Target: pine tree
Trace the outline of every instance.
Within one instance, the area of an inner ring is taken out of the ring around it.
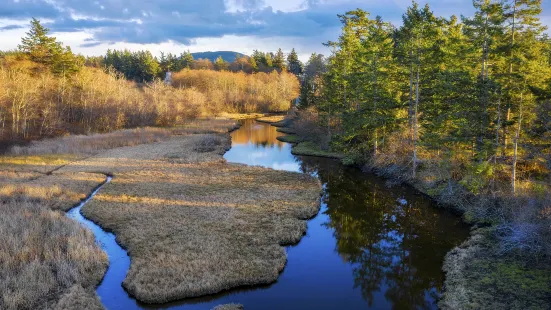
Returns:
[[[419,160],[417,152],[419,143],[419,131],[422,120],[419,119],[423,91],[430,91],[435,77],[436,62],[438,58],[433,57],[432,53],[435,49],[435,41],[439,36],[439,21],[433,14],[428,5],[421,9],[415,1],[403,16],[403,25],[399,31],[402,41],[401,43],[407,51],[408,59],[410,70],[409,92],[410,118],[413,151],[412,158],[412,177],[416,176],[417,165]]]
[[[55,56],[55,60],[52,66],[52,72],[64,76],[79,72],[84,65],[86,59],[82,56],[75,56],[71,51],[70,47],[66,47],[65,49],[60,52]]]
[[[288,56],[287,58],[288,66],[288,71],[298,76],[298,75],[302,74],[302,64],[298,58],[298,56],[294,48],[293,48],[291,52]]]
[[[194,61],[194,58],[192,54],[188,51],[183,53],[182,53],[180,57],[180,70],[183,69],[187,68],[187,69],[191,68],[192,65]]]
[[[272,68],[273,67],[273,63],[272,58],[270,53],[266,53],[264,60],[265,61],[264,63],[268,68]]]
[[[513,142],[513,155],[511,174],[511,182],[512,192],[516,193],[516,174],[519,155],[519,148],[525,121],[533,117],[535,101],[531,89],[537,85],[541,85],[542,79],[546,72],[544,64],[545,60],[545,45],[541,39],[545,28],[538,19],[542,11],[541,6],[541,0],[510,0],[506,2],[506,16],[509,21],[508,38],[505,44],[508,54],[508,70],[503,81],[507,98],[506,129],[504,133],[504,155],[505,155],[508,143],[508,126],[512,127],[514,131]]]
[[[22,42],[18,47],[20,51],[28,55],[31,60],[46,65],[52,65],[55,60],[55,57],[60,53],[62,49],[61,45],[57,42],[55,37],[48,37],[49,29],[42,26],[39,20],[33,18],[31,22],[31,27],[26,37],[22,38]]]
[[[316,107],[320,104],[321,96],[321,92],[323,88],[322,81],[322,77],[327,70],[326,60],[325,60],[323,55],[313,53],[310,57],[305,67],[303,77],[300,99],[300,108],[306,108],[310,106]]]
[[[273,59],[273,67],[277,69],[278,71],[282,71],[286,69],[286,66],[285,59],[283,51],[279,48],[274,58]]]

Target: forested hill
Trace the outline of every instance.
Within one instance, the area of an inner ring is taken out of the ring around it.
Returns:
[[[193,58],[196,59],[208,59],[213,62],[215,62],[218,57],[220,56],[227,62],[232,62],[236,59],[236,55],[239,55],[239,57],[242,57],[246,55],[237,52],[229,51],[209,51],[207,52],[202,52],[192,53]]]

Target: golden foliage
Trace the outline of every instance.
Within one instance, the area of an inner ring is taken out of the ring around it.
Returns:
[[[230,112],[266,112],[287,111],[291,105],[291,100],[299,96],[299,82],[295,75],[287,72],[278,73],[274,71],[268,74],[264,73],[248,74],[241,72],[236,72],[204,70],[190,70],[186,69],[173,74],[173,85],[180,88],[197,90],[205,96],[206,110],[211,113]]]

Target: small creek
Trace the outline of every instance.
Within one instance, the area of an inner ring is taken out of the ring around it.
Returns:
[[[280,142],[276,138],[281,135],[275,127],[247,119],[241,128],[232,133],[232,148],[224,156],[228,162],[262,166],[275,169],[307,173],[317,176],[323,183],[320,214],[308,222],[307,235],[296,245],[286,247],[288,262],[278,281],[268,286],[236,289],[219,294],[155,306],[140,304],[126,294],[121,285],[131,262],[125,251],[116,243],[114,234],[106,232],[80,214],[80,208],[99,191],[101,186],[86,200],[70,211],[68,215],[90,228],[103,248],[109,255],[110,266],[97,292],[107,309],[210,309],[217,305],[227,303],[242,303],[247,310],[256,309],[434,309],[443,285],[444,276],[441,269],[445,254],[468,237],[469,230],[459,217],[436,207],[434,201],[406,186],[387,187],[383,179],[344,166],[333,160],[310,157],[292,156],[290,144]]]
[[[108,255],[109,259],[109,267],[102,281],[96,291],[102,302],[107,309],[137,309],[139,307],[136,301],[128,296],[121,284],[125,277],[130,266],[130,258],[125,250],[116,242],[116,238],[114,234],[103,230],[100,226],[89,220],[84,217],[81,212],[82,207],[91,200],[101,189],[101,188],[112,180],[112,176],[107,176],[106,181],[95,189],[85,200],[81,201],[78,205],[67,212],[67,216],[79,222],[83,225],[91,230],[94,234],[96,241]]]

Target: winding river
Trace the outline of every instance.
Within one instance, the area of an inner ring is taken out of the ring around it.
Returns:
[[[109,255],[110,267],[97,292],[107,309],[171,308],[178,309],[210,309],[217,305],[227,303],[241,303],[248,309],[434,309],[443,285],[442,261],[446,253],[466,239],[469,231],[459,217],[438,208],[425,196],[406,186],[388,187],[384,180],[372,175],[363,173],[354,168],[346,168],[334,160],[308,157],[299,157],[291,155],[291,145],[276,140],[280,134],[275,127],[252,120],[243,121],[243,126],[232,133],[232,148],[224,156],[227,162],[261,166],[316,175],[323,183],[322,207],[320,213],[308,223],[308,231],[299,244],[287,247],[288,262],[278,281],[268,286],[238,289],[214,295],[155,306],[139,304],[127,295],[120,285],[131,262],[126,253],[115,241],[115,237],[80,215],[80,209],[100,188],[95,191],[88,199],[67,214],[92,229],[98,241]]]

